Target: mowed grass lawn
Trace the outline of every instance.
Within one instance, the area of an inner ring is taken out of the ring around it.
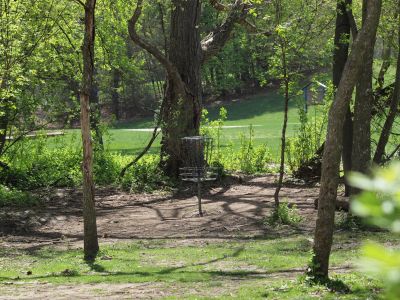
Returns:
[[[219,110],[221,106],[225,107],[228,112],[228,119],[223,126],[239,126],[241,127],[225,128],[222,131],[222,147],[231,145],[235,148],[240,148],[240,138],[241,134],[249,135],[249,126],[252,125],[254,130],[254,139],[255,145],[266,144],[271,151],[273,157],[278,158],[283,120],[284,101],[281,95],[274,92],[264,94],[236,100],[226,103],[207,108],[210,120],[218,119]],[[112,128],[108,129],[105,138],[105,144],[107,149],[125,154],[136,154],[146,146],[152,134],[152,130],[146,130],[152,128],[154,121],[150,118],[127,123],[119,124]],[[290,103],[287,137],[292,137],[299,126],[298,108],[296,103],[299,99],[293,98]],[[51,145],[61,146],[65,143],[77,143],[80,141],[79,136],[79,130],[67,130],[65,136],[56,142],[52,139]],[[155,152],[159,151],[160,145],[160,138],[154,143],[150,152]],[[314,108],[310,108],[310,112],[313,117],[314,114]]]
[[[92,263],[84,263],[81,249],[58,250],[54,248],[44,248],[32,251],[13,250],[9,248],[0,249],[0,293],[7,285],[14,284],[14,289],[12,293],[16,293],[18,286],[24,288],[23,284],[34,282],[61,284],[84,284],[107,283],[109,288],[118,283],[157,283],[157,288],[163,290],[166,296],[178,299],[263,299],[308,299],[312,298],[333,299],[375,299],[377,294],[381,293],[382,283],[371,279],[354,269],[360,253],[359,249],[361,241],[367,239],[379,242],[398,241],[398,237],[384,233],[378,235],[369,233],[339,233],[335,237],[335,243],[346,246],[333,248],[331,260],[333,278],[341,280],[350,289],[333,292],[323,286],[310,286],[304,280],[304,272],[311,256],[311,236],[297,235],[273,239],[234,239],[223,241],[183,242],[178,240],[139,240],[122,243],[103,245],[97,260]],[[101,296],[103,291],[97,290],[97,296]]]

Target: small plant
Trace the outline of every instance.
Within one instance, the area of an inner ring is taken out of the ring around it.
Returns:
[[[159,167],[159,156],[155,155],[146,155],[132,167],[128,170],[120,183],[121,187],[125,190],[127,190],[130,192],[151,192],[157,189],[162,186],[166,187],[170,186],[167,178],[163,174]],[[125,165],[120,163],[121,167]],[[120,159],[124,159],[121,156]]]
[[[313,105],[313,109],[314,115],[310,117],[311,109],[307,112],[305,109],[303,100],[298,102],[298,110],[300,125],[296,134],[294,137],[288,139],[286,151],[288,158],[288,164],[291,170],[294,171],[300,166],[312,158],[322,144],[325,138],[326,128],[328,113],[333,95],[333,86],[329,84],[329,88],[324,98],[324,105],[320,106]]]
[[[208,111],[204,108],[202,112],[201,126],[200,131],[202,135],[208,136],[214,139],[215,143],[215,149],[216,157],[212,160],[219,163],[221,158],[221,144],[222,128],[224,124],[227,119],[227,110],[222,106],[219,111],[219,118],[216,120],[210,121],[208,117]]]
[[[268,163],[272,161],[271,155],[266,145],[254,146],[254,130],[251,124],[249,130],[249,135],[248,137],[242,134],[240,138],[240,149],[236,157],[239,165],[239,170],[245,173],[249,174],[260,173],[268,171]]]
[[[290,205],[286,202],[283,202],[279,204],[278,208],[275,209],[271,216],[267,217],[264,221],[263,223],[266,225],[272,226],[283,225],[289,225],[294,226],[300,223],[303,219],[299,213],[297,208],[296,205]]]
[[[359,221],[361,221],[357,217],[353,215],[346,212],[340,212],[338,216],[335,219],[335,227],[338,229],[347,231],[351,231],[360,229],[362,225]]]

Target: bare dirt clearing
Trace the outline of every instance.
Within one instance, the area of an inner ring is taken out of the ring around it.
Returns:
[[[253,177],[242,179],[240,184],[231,180],[206,187],[203,193],[203,201],[205,216],[200,219],[197,215],[197,202],[191,185],[187,185],[177,194],[130,194],[112,189],[99,189],[96,197],[98,230],[102,242],[122,240],[143,239],[168,239],[179,242],[200,242],[205,239],[229,239],[233,238],[242,239],[260,237],[273,237],[293,233],[298,233],[312,231],[316,213],[314,206],[314,201],[318,194],[318,189],[291,184],[284,187],[280,197],[289,203],[295,203],[304,219],[299,228],[285,227],[277,229],[266,227],[262,222],[263,218],[271,214],[274,203],[273,197],[275,176]],[[53,190],[52,195],[46,200],[46,209],[40,208],[30,211],[18,212],[16,215],[26,219],[20,224],[2,224],[3,235],[0,239],[0,245],[21,248],[39,247],[43,244],[80,245],[82,238],[81,193],[75,190],[65,189]],[[11,215],[15,213],[8,211],[2,214]]]
[[[244,241],[260,237],[267,238],[283,237],[295,234],[311,234],[315,221],[316,213],[313,202],[318,193],[318,188],[292,184],[285,185],[281,193],[282,199],[297,206],[304,219],[299,227],[283,226],[276,228],[269,227],[263,224],[263,219],[271,214],[274,204],[274,176],[235,178],[231,178],[219,183],[215,183],[204,188],[203,197],[205,216],[200,219],[197,215],[197,204],[192,185],[184,185],[180,192],[173,194],[130,194],[112,189],[99,189],[96,196],[99,235],[101,244],[135,240],[164,240],[163,247],[174,247],[210,243],[217,243],[229,240]],[[45,209],[41,207],[28,211],[2,211],[3,216],[16,216],[24,221],[15,220],[16,224],[3,222],[0,243],[3,253],[7,255],[7,248],[25,251],[34,251],[47,246],[60,247],[64,249],[82,247],[81,192],[76,190],[64,189],[53,190],[45,202]],[[73,299],[100,298],[104,299],[147,298],[161,298],[171,295],[200,295],[204,297],[229,293],[246,284],[247,279],[224,278],[214,287],[202,287],[205,283],[193,286],[155,282],[147,283],[108,284],[104,283],[92,284],[61,285],[39,282],[4,283],[0,285],[1,299]],[[274,278],[294,278],[304,271],[299,269],[289,273],[277,273],[269,274],[260,272],[253,280],[260,280],[261,285]],[[220,265],[221,270],[230,269],[231,265]]]

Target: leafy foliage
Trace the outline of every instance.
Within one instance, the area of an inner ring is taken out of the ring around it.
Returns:
[[[278,207],[274,211],[271,216],[267,217],[263,222],[267,225],[273,226],[282,225],[292,225],[292,226],[296,225],[302,221],[303,219],[300,215],[295,205],[290,205],[286,202],[281,202]]]
[[[31,206],[36,205],[40,203],[39,199],[26,192],[23,192],[0,184],[0,207],[6,207],[15,206],[20,207]]]
[[[288,139],[287,151],[288,157],[288,163],[291,171],[295,171],[300,166],[313,158],[315,154],[325,140],[327,121],[329,108],[332,102],[333,96],[333,86],[330,84],[323,100],[322,105],[314,105],[306,111],[304,107],[304,100],[300,100],[298,103],[298,110],[300,125],[297,132],[294,137]]]
[[[385,228],[396,233],[400,233],[400,163],[396,162],[387,168],[375,170],[372,178],[358,174],[353,174],[350,180],[351,184],[364,191],[352,202],[352,211],[359,216],[364,218],[372,224]],[[374,243],[369,243],[363,248],[364,255],[361,265],[364,270],[381,278],[388,285],[388,298],[397,300],[400,296],[400,252]]]

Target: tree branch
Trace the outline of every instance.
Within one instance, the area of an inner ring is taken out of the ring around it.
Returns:
[[[136,8],[132,16],[128,21],[128,28],[129,34],[133,42],[154,56],[164,67],[171,78],[175,79],[176,83],[182,81],[178,71],[176,68],[160,50],[142,37],[138,35],[136,29],[136,25],[142,12],[143,6],[143,0],[138,0]]]
[[[228,12],[228,16],[224,22],[202,40],[201,45],[203,52],[202,63],[206,62],[209,59],[218,53],[224,46],[229,39],[234,28],[235,24],[240,24],[247,29],[250,33],[255,34],[271,35],[272,33],[269,31],[260,32],[255,25],[245,19],[249,11],[253,4],[247,3],[242,0],[236,0],[234,4],[228,5],[223,4],[216,0],[209,0],[210,4],[218,11]]]
[[[227,11],[229,9],[228,6],[221,3],[217,0],[209,0],[210,3],[212,7],[213,7],[217,10],[222,11]]]
[[[84,8],[86,8],[86,5],[80,0],[71,0],[74,2],[80,5]]]
[[[232,32],[236,23],[244,20],[248,13],[249,4],[244,4],[242,0],[236,0],[229,10],[229,14],[224,22],[202,40],[201,45],[203,52],[202,63],[206,62],[209,59],[218,53],[224,46],[229,39]],[[210,0],[210,2],[216,9],[225,11],[228,9],[227,6],[221,4],[217,1]]]
[[[162,115],[158,114],[157,118],[157,122],[154,128],[152,136],[147,145],[138,155],[135,159],[125,166],[121,171],[118,178],[122,179],[125,175],[127,170],[137,163],[148,151],[151,147],[154,142],[159,135],[161,131],[158,130],[161,124],[162,120]],[[161,104],[160,110],[162,110],[165,102],[165,98],[164,98]]]

